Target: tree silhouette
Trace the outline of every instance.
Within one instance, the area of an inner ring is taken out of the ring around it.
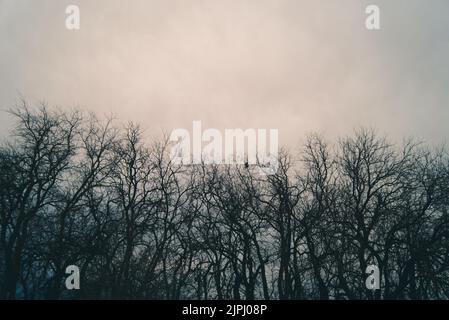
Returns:
[[[44,106],[33,107],[24,102],[10,111],[16,120],[15,129],[0,148],[0,299],[7,299],[316,299],[447,299],[449,289],[449,158],[445,148],[433,149],[409,140],[400,146],[392,144],[373,130],[362,129],[332,145],[317,134],[308,136],[299,155],[282,150],[278,158],[279,167],[275,175],[261,176],[253,165],[181,165],[170,162],[168,139],[147,142],[139,125],[116,126],[111,119],[101,119],[75,111],[61,111]],[[75,264],[81,269],[81,290],[67,291],[64,285],[66,266]],[[373,291],[365,287],[366,269],[370,264],[379,267],[381,289]]]

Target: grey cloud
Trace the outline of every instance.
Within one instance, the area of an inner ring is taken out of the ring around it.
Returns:
[[[179,127],[190,127],[192,120],[202,120],[206,126],[219,128],[246,127],[280,128],[281,143],[294,145],[305,132],[320,130],[332,136],[344,134],[361,125],[373,126],[394,137],[412,135],[437,142],[448,136],[448,65],[449,48],[447,39],[449,3],[442,1],[375,1],[381,8],[382,30],[371,33],[364,28],[364,7],[373,1],[346,0],[342,1],[152,1],[84,0],[74,1],[81,8],[81,31],[71,32],[64,28],[64,10],[69,1],[49,0],[0,0],[0,108],[11,106],[17,98],[19,92],[33,101],[44,99],[51,104],[70,107],[77,105],[100,114],[114,112],[119,119],[140,121],[152,134]],[[10,126],[11,119],[2,113],[0,123],[3,128]]]

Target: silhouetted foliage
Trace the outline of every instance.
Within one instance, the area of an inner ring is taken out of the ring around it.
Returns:
[[[43,105],[35,109],[24,104],[11,110],[17,121],[15,129],[0,150],[0,299],[80,298],[171,299],[445,299],[449,294],[449,158],[445,150],[432,150],[410,141],[399,147],[372,131],[363,129],[333,145],[318,135],[308,136],[300,154],[293,156],[284,150],[279,157],[279,169],[275,175],[262,176],[250,165],[200,165],[182,166],[170,162],[168,140],[147,143],[139,126],[132,124],[120,129],[108,121],[74,111],[66,112],[51,110]],[[65,290],[65,267],[72,264],[79,266],[81,273],[81,288],[78,292]],[[372,264],[379,266],[382,290],[372,291],[365,288],[366,267]]]

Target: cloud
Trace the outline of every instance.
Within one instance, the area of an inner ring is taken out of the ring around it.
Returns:
[[[281,143],[294,145],[305,132],[319,130],[332,136],[344,134],[361,125],[373,126],[395,137],[413,135],[437,142],[448,135],[448,68],[446,59],[449,49],[446,39],[449,21],[444,15],[449,5],[444,1],[375,1],[381,8],[381,31],[371,32],[364,28],[364,8],[369,1],[346,0],[337,2],[319,1],[148,1],[138,0],[127,3],[117,0],[75,1],[81,8],[81,31],[66,31],[64,21],[65,6],[73,2],[54,0],[2,0],[0,7],[0,106],[7,107],[14,103],[18,92],[33,100],[45,99],[51,104],[70,107],[78,105],[101,114],[113,112],[121,119],[141,122],[153,134],[181,127],[189,128],[193,120],[201,120],[206,127],[227,128],[240,127],[279,128]],[[2,116],[0,123],[5,129],[10,124],[11,118]]]

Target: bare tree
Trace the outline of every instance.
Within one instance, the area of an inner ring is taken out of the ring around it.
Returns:
[[[332,145],[317,134],[308,136],[299,156],[282,150],[278,159],[279,166],[276,174],[265,176],[251,165],[183,165],[172,163],[170,156],[170,143],[166,137],[150,142],[138,125],[115,126],[110,119],[103,120],[79,112],[48,109],[44,103],[35,109],[24,102],[10,111],[18,121],[10,139],[0,147],[0,299],[79,298],[174,299],[448,299],[449,280],[449,158],[445,148],[433,149],[410,140],[400,145],[393,144],[373,130],[362,129]],[[81,290],[68,292],[64,288],[65,268],[73,263],[81,268]],[[380,270],[381,290],[368,290],[365,285],[366,267],[375,264]]]

